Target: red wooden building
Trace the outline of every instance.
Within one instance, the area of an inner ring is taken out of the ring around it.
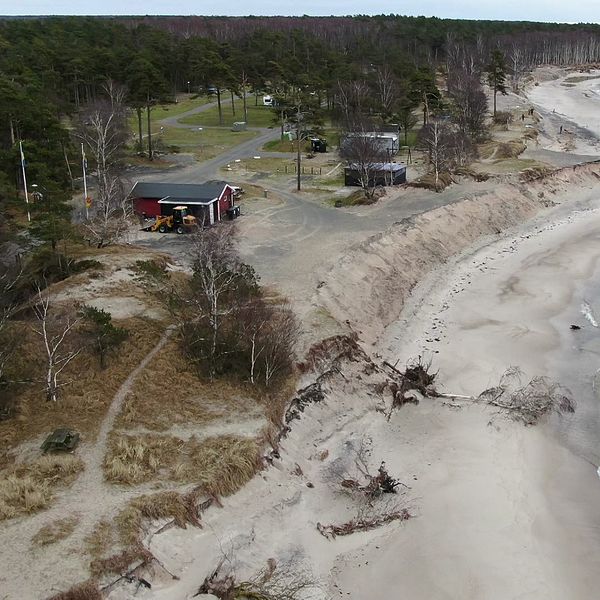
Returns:
[[[148,217],[155,217],[159,215],[170,215],[174,207],[180,205],[187,206],[190,211],[198,220],[207,224],[211,224],[226,218],[229,210],[235,206],[234,188],[223,181],[210,181],[202,184],[159,183],[149,182],[136,182],[130,194],[134,204],[134,210],[139,214]]]

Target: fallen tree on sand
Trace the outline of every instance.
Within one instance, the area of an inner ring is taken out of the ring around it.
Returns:
[[[384,493],[396,493],[396,488],[401,485],[406,486],[397,479],[390,476],[386,469],[384,460],[378,469],[377,475],[371,475],[366,468],[363,470],[357,461],[357,466],[367,480],[366,484],[362,485],[354,478],[346,478],[342,480],[341,485],[347,489],[357,490],[365,494],[368,499],[373,499]]]
[[[431,373],[431,362],[425,363],[420,356],[416,361],[408,364],[403,372],[387,362],[382,363],[392,375],[392,382],[387,381],[382,389],[389,388],[392,394],[392,404],[387,415],[388,421],[393,410],[409,402],[418,404],[420,397],[466,400],[485,403],[501,410],[511,418],[527,425],[535,425],[543,418],[551,414],[566,414],[575,412],[576,404],[569,389],[546,377],[535,377],[523,385],[523,372],[517,367],[511,367],[504,372],[498,384],[487,389],[475,396],[439,392],[434,385],[438,373]]]

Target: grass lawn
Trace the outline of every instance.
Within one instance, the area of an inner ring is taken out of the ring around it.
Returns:
[[[324,130],[323,137],[327,142],[328,149],[333,148],[338,148],[340,143],[340,133],[339,129],[329,127]]]
[[[263,150],[267,151],[282,152],[296,152],[296,146],[295,141],[289,141],[287,138],[282,140],[273,140],[267,143],[263,146]],[[326,128],[321,137],[327,141],[328,150],[339,147],[340,139],[340,134],[339,130],[332,128]],[[311,151],[310,142],[307,141],[303,143],[302,150],[304,153]]]
[[[154,121],[181,114],[208,103],[213,100],[207,96],[186,95],[178,99],[178,103],[173,103],[158,105],[152,108],[151,113],[151,119]]]
[[[400,145],[404,146],[408,145],[413,149],[417,142],[418,132],[419,131],[411,130],[406,137],[406,142],[405,137],[403,130],[399,135],[399,141]]]
[[[338,188],[343,187],[345,183],[344,176],[344,166],[342,165],[337,169],[328,177],[325,176],[325,173],[330,171],[333,169],[329,167],[328,171],[323,170],[323,177],[317,178],[314,183],[318,186],[332,186]]]
[[[129,166],[150,167],[154,169],[169,169],[175,166],[175,164],[167,161],[160,158],[156,158],[152,161],[148,160],[147,156],[139,156],[136,154],[130,154],[127,158],[126,162]]]
[[[260,106],[254,106],[252,99],[248,99],[251,101],[247,104],[248,114],[248,126],[253,127],[264,127],[277,126],[277,122],[274,121],[275,113],[270,107]],[[215,106],[203,112],[182,119],[181,123],[203,126],[220,126],[217,106]],[[223,116],[223,121],[222,125],[225,127],[231,127],[234,122],[245,120],[241,101],[236,101],[236,112],[235,117],[232,113],[232,108],[230,103],[224,104],[222,108]]]
[[[257,133],[252,131],[240,132],[233,132],[227,129],[203,129],[202,131],[189,129],[182,129],[165,127],[162,133],[157,135],[154,139],[158,144],[158,148],[162,147],[163,151],[173,151],[175,146],[179,151],[193,153],[199,160],[206,160],[215,156],[230,148],[253,138]]]

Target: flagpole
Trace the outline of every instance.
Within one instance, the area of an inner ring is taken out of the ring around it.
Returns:
[[[25,160],[23,150],[22,141],[20,140],[19,142],[22,173],[25,199],[27,207],[27,213],[28,221],[31,222],[31,217],[29,209],[29,203],[27,185],[26,173],[25,164]]]
[[[88,197],[87,183],[86,170],[86,160],[84,148],[84,144],[81,142],[82,164],[83,177],[84,193],[84,203],[86,214],[86,220],[90,219],[89,218]]]

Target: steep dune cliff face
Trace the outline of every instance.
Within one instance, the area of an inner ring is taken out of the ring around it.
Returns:
[[[352,248],[333,266],[325,283],[316,293],[315,303],[323,307],[339,322],[345,322],[367,342],[374,342],[386,326],[397,319],[412,288],[430,272],[486,236],[497,236],[528,220],[550,205],[577,200],[600,192],[600,164],[593,163],[559,170],[545,177],[526,184],[500,184],[495,192],[467,198],[460,202],[428,212],[400,223]]]

